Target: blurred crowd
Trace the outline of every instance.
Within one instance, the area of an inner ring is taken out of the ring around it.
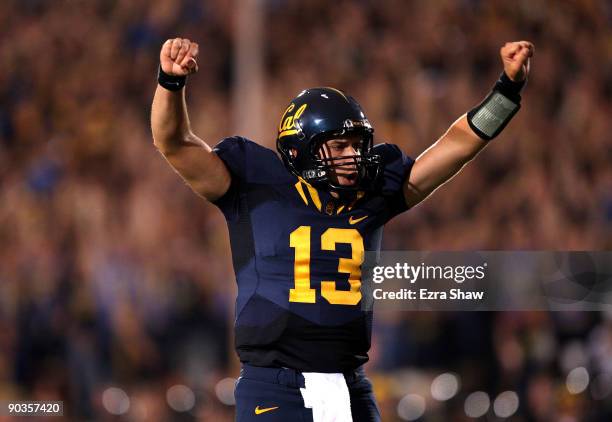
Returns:
[[[189,191],[154,148],[148,123],[160,47],[166,38],[182,35],[200,43],[200,72],[188,81],[188,103],[194,131],[211,145],[232,133],[235,15],[241,1],[157,0],[5,0],[0,11],[0,242],[0,399],[64,400],[67,420],[179,420],[224,421],[233,418],[231,390],[238,367],[231,344],[235,285],[222,213]],[[455,119],[479,102],[489,91],[502,69],[498,49],[507,41],[529,39],[537,47],[521,110],[506,130],[477,159],[427,201],[389,223],[383,245],[390,250],[537,250],[609,250],[612,243],[612,4],[606,0],[432,1],[261,0],[264,13],[265,96],[260,114],[267,138],[253,140],[272,148],[276,124],[289,99],[308,86],[337,86],[359,100],[376,130],[377,141],[394,142],[414,158],[439,137]],[[516,392],[519,407],[506,415],[516,421],[612,421],[612,313],[395,313],[380,311],[377,316],[369,373],[373,378],[385,420],[472,420],[466,397],[479,390],[492,399],[488,415],[504,415],[503,403],[494,408],[493,401],[502,392]],[[435,400],[433,380],[445,372],[458,381],[457,393],[444,400]],[[574,387],[585,375],[575,368],[586,369],[588,388]]]

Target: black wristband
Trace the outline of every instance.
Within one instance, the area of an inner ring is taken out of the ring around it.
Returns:
[[[161,64],[158,69],[158,84],[164,88],[171,91],[178,91],[184,87],[186,82],[186,76],[178,76],[170,75],[166,73],[161,69]]]
[[[499,92],[508,98],[518,104],[520,104],[521,98],[520,94],[526,83],[526,79],[522,81],[518,82],[512,81],[507,75],[503,71],[500,77],[492,89]]]

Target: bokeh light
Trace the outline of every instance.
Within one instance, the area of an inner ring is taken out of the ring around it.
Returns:
[[[194,408],[195,402],[195,395],[193,391],[188,387],[184,385],[174,385],[167,390],[166,397],[167,402],[170,407],[174,410],[178,412],[187,412]]]
[[[398,404],[397,409],[398,416],[403,420],[408,421],[413,421],[418,419],[424,414],[426,407],[425,399],[421,396],[417,394],[408,394],[402,398]]]
[[[102,394],[102,402],[105,409],[110,413],[114,415],[123,415],[129,410],[130,406],[130,400],[128,396],[125,391],[119,388],[114,387],[110,387],[105,390]]]
[[[486,414],[490,407],[490,399],[488,394],[482,391],[478,391],[473,393],[472,393],[467,397],[465,401],[464,408],[466,415],[473,418],[478,418]]]
[[[569,372],[566,379],[566,386],[568,390],[571,394],[579,394],[583,392],[588,386],[590,379],[588,371],[583,367],[578,367]]]
[[[505,391],[498,395],[494,402],[493,407],[495,413],[498,417],[507,418],[511,416],[518,410],[519,404],[519,399],[517,394],[513,391]]]
[[[216,384],[215,388],[215,392],[217,397],[220,402],[226,405],[231,406],[235,405],[234,391],[236,379],[227,377],[221,380]]]
[[[450,399],[456,395],[459,389],[459,380],[456,374],[450,373],[443,373],[436,377],[433,381],[431,385],[431,393],[433,398],[439,401],[445,401]]]

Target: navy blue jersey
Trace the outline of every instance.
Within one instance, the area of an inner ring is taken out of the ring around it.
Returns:
[[[401,187],[414,162],[393,145],[383,144],[375,146],[375,153],[382,157],[384,166],[382,187],[377,193],[357,196],[348,203],[342,203],[326,191],[315,188],[288,171],[275,152],[241,137],[230,137],[220,142],[214,149],[231,173],[232,181],[228,192],[215,202],[225,215],[229,229],[233,263],[238,285],[235,326],[236,348],[241,361],[256,366],[288,367],[307,372],[340,372],[354,369],[367,361],[371,335],[372,312],[362,305],[361,275],[364,252],[380,250],[383,224],[407,208]]]

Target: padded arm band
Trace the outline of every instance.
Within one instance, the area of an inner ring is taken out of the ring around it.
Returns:
[[[496,137],[505,127],[520,108],[520,91],[524,86],[526,81],[518,82],[514,82],[503,72],[500,78],[495,85],[492,91],[481,104],[468,112],[467,116],[468,122],[472,130],[481,138],[488,141]]]

